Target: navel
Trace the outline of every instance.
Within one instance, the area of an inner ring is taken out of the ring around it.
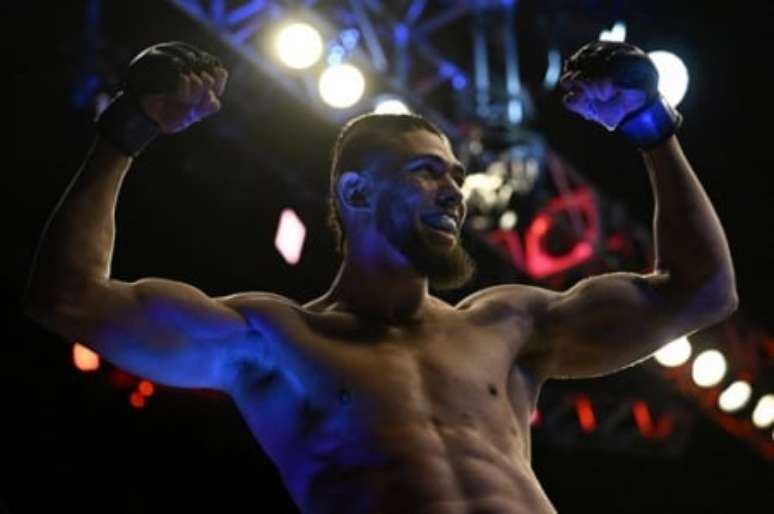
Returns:
[[[496,387],[492,384],[489,384],[488,386],[488,390],[491,396],[496,396],[498,395],[498,391]]]

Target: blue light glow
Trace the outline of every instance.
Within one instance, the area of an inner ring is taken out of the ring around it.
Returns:
[[[409,39],[409,32],[407,26],[400,23],[395,26],[393,31],[393,35],[396,45],[401,46],[405,46]]]
[[[347,52],[341,45],[333,45],[330,49],[327,58],[327,62],[329,66],[334,66],[342,63]]]
[[[464,74],[459,73],[454,76],[452,80],[452,86],[457,90],[462,90],[466,88],[468,81]]]
[[[343,45],[346,49],[351,50],[356,46],[358,42],[360,37],[360,33],[358,29],[354,28],[349,28],[351,29],[346,29],[340,32],[339,37]]]

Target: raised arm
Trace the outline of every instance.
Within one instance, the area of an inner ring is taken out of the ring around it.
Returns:
[[[86,344],[110,361],[128,371],[168,385],[191,387],[227,388],[239,365],[250,359],[258,367],[266,346],[261,336],[246,319],[244,312],[260,310],[261,306],[274,301],[269,295],[246,294],[214,299],[192,286],[169,280],[150,278],[131,283],[110,278],[110,268],[115,232],[114,212],[120,187],[134,156],[158,133],[175,133],[218,111],[227,73],[214,59],[190,46],[177,43],[153,46],[133,61],[127,88],[100,118],[100,133],[81,168],[56,207],[42,237],[24,298],[24,309],[32,319],[65,338]]]
[[[624,132],[641,150],[655,196],[654,233],[656,261],[653,274],[613,273],[585,279],[564,293],[534,292],[536,334],[533,350],[542,355],[542,374],[546,377],[576,377],[608,373],[642,360],[670,341],[722,320],[735,310],[738,302],[731,256],[720,221],[674,135],[680,117],[655,94],[652,65],[642,52],[627,45],[597,43],[573,56],[563,82],[568,91],[565,102],[569,109],[612,130]],[[624,70],[616,69],[615,52],[624,57]]]

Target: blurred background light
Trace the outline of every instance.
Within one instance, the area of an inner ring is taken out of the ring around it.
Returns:
[[[720,395],[718,399],[718,404],[721,410],[728,413],[733,413],[743,408],[747,403],[751,397],[752,389],[749,383],[742,380],[738,380],[729,385]]]
[[[655,51],[647,53],[654,63],[658,71],[659,75],[658,90],[674,108],[678,106],[684,97],[687,91],[689,83],[689,76],[687,68],[682,60],[676,54],[666,51]]]
[[[77,369],[85,372],[96,371],[100,365],[100,359],[98,354],[81,344],[76,342],[72,348],[72,354],[73,362]]]
[[[275,42],[275,47],[280,60],[287,66],[293,69],[303,69],[308,68],[315,64],[321,57],[323,49],[323,42],[319,32],[313,27],[304,23],[293,23],[284,27],[278,32]]]
[[[692,351],[691,343],[686,337],[682,337],[669,343],[656,352],[654,357],[659,364],[666,367],[676,367],[682,365],[690,358]]]
[[[385,95],[376,99],[374,110],[373,112],[379,114],[407,114],[411,112],[407,105],[399,98]]]
[[[319,81],[319,91],[320,95],[325,102],[332,107],[337,108],[347,108],[352,106],[360,100],[365,90],[365,78],[359,69],[350,64],[338,64],[326,68],[322,74]]]
[[[753,412],[752,419],[755,426],[759,428],[767,428],[774,423],[774,394],[767,394],[760,398]]]
[[[626,25],[623,21],[619,21],[614,24],[611,30],[604,30],[600,32],[599,39],[601,41],[624,42],[626,38],[627,32]]]
[[[303,223],[292,209],[286,208],[281,213],[275,238],[275,247],[288,264],[294,265],[299,262],[302,251],[306,233],[306,229]]]
[[[693,364],[692,371],[692,377],[695,383],[701,387],[711,387],[716,385],[721,382],[726,373],[727,365],[725,357],[718,350],[706,350],[697,356]]]

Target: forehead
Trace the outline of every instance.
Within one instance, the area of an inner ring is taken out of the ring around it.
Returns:
[[[418,156],[427,155],[434,155],[450,163],[456,162],[456,158],[454,154],[448,139],[437,134],[426,130],[414,130],[399,134],[396,138],[396,152],[398,157],[402,160],[407,160]]]

